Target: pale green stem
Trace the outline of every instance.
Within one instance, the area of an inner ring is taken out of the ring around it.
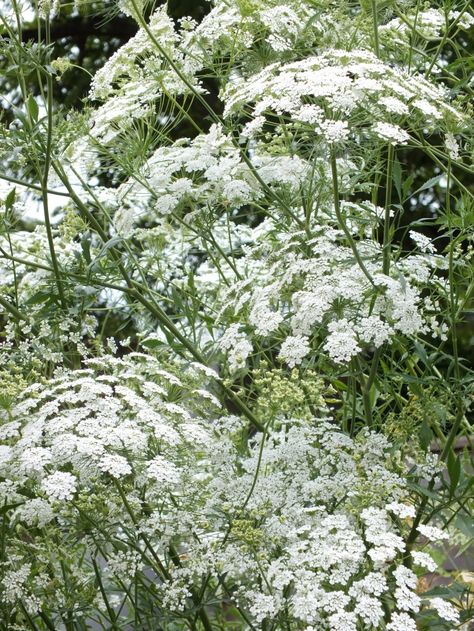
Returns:
[[[377,0],[371,0],[372,10],[373,25],[374,37],[374,41],[375,53],[377,57],[380,57],[379,32],[378,34],[378,21]]]
[[[21,320],[28,321],[28,317],[17,309],[16,307],[2,297],[0,295],[0,305],[18,320]]]
[[[460,389],[461,375],[460,371],[458,343],[456,326],[457,308],[457,301],[455,292],[454,265],[454,254],[455,242],[451,218],[451,163],[449,159],[448,164],[446,194],[446,212],[449,224],[448,225],[450,235],[449,258],[448,256],[449,266],[448,275],[451,318],[451,335],[453,351],[454,366],[454,370],[456,382],[456,400],[457,414],[447,438],[444,448],[441,454],[443,460],[447,457],[451,449],[461,425],[464,414],[464,408]]]
[[[383,274],[388,275],[390,271],[391,255],[390,217],[391,207],[392,183],[392,178],[394,158],[394,147],[390,143],[388,147],[387,165],[386,190],[384,220],[383,249]]]
[[[41,181],[43,207],[45,224],[52,265],[62,308],[65,309],[67,305],[63,288],[63,282],[55,249],[49,210],[48,192],[48,186],[49,170],[51,163],[53,120],[53,86],[51,74],[47,70],[47,100],[46,104],[47,112],[47,131],[45,160],[43,168],[43,175]],[[49,19],[46,19],[46,44],[50,45],[50,28]]]
[[[345,220],[341,213],[338,182],[337,164],[335,152],[333,147],[331,147],[331,157],[330,157],[332,177],[334,206],[337,219],[340,226],[345,236],[349,243],[355,258],[360,268],[372,285],[374,285],[373,279],[366,267],[357,249],[357,247],[352,235],[347,227]]]
[[[44,189],[41,185],[37,185],[15,177],[0,173],[0,179],[22,186],[26,188],[38,191],[44,193]],[[64,192],[58,191],[51,189],[46,189],[47,193],[65,197],[69,197],[69,194]]]

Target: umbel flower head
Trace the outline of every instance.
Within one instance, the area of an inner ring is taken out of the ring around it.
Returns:
[[[10,539],[8,570],[2,583],[3,597],[13,608],[25,604],[30,612],[47,611],[52,620],[57,620],[67,589],[61,564],[82,584],[84,603],[83,620],[94,610],[108,611],[102,590],[83,590],[98,573],[105,587],[127,601],[129,582],[154,579],[155,609],[165,608],[169,615],[192,616],[195,594],[203,589],[215,600],[230,598],[257,627],[265,620],[289,619],[297,627],[356,629],[362,623],[378,628],[386,616],[383,602],[392,602],[391,629],[401,617],[414,629],[413,615],[423,604],[415,592],[417,576],[402,564],[409,521],[415,512],[406,484],[404,466],[384,437],[365,431],[353,440],[336,428],[329,417],[310,420],[277,419],[243,448],[241,439],[247,423],[238,417],[223,416],[206,386],[208,369],[192,365],[164,369],[153,357],[134,353],[122,359],[108,357],[90,361],[87,370],[64,372],[50,382],[28,388],[0,429],[4,445],[0,468],[2,501],[13,506],[10,528],[28,527],[29,539]],[[59,565],[47,556],[48,542],[53,541],[66,555]],[[413,560],[424,565],[433,562],[426,552]],[[56,585],[54,594],[44,586],[47,575]]]

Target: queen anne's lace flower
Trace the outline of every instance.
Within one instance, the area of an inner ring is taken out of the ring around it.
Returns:
[[[446,281],[449,262],[424,235],[410,229],[407,249],[395,246],[398,206],[379,208],[373,176],[392,147],[442,137],[450,160],[460,160],[459,134],[465,117],[450,102],[450,91],[424,74],[424,46],[451,29],[472,26],[472,16],[417,6],[416,18],[406,1],[404,19],[394,18],[394,2],[375,10],[379,50],[373,54],[372,28],[361,28],[365,7],[341,2],[336,21],[332,3],[306,0],[213,0],[202,20],[171,18],[165,4],[148,10],[145,0],[116,0],[116,8],[137,21],[136,34],[108,59],[92,80],[88,131],[65,147],[59,163],[104,226],[96,243],[90,221],[77,226],[72,203],[52,236],[43,227],[0,238],[1,251],[14,248],[23,258],[1,261],[0,290],[32,309],[41,341],[51,336],[50,321],[38,317],[45,294],[49,305],[55,272],[39,260],[39,252],[55,253],[60,270],[72,270],[71,278],[97,277],[99,288],[75,287],[89,310],[104,306],[141,336],[123,343],[107,340],[113,355],[88,361],[97,345],[82,343],[85,334],[95,341],[97,322],[85,318],[76,331],[64,308],[57,329],[61,348],[78,348],[82,370],[59,368],[49,380],[16,390],[11,407],[0,406],[0,502],[19,536],[2,538],[7,558],[0,587],[2,600],[20,612],[16,626],[39,611],[49,627],[93,621],[104,628],[133,613],[143,628],[158,616],[166,627],[232,625],[238,610],[249,628],[292,628],[308,631],[355,631],[363,628],[414,631],[419,609],[455,625],[461,622],[452,603],[417,592],[417,575],[406,565],[436,571],[427,542],[448,538],[445,532],[429,524],[416,526],[427,551],[413,550],[412,521],[418,513],[413,488],[443,471],[428,458],[408,463],[381,433],[357,430],[374,402],[385,401],[377,369],[381,352],[396,339],[392,357],[404,356],[411,337],[446,336],[447,325],[438,315],[450,289]],[[190,102],[206,106],[208,88],[217,91],[224,113],[197,123]],[[6,353],[17,344],[27,355],[35,342],[18,342],[18,323],[7,322]],[[315,401],[303,375],[328,367]],[[42,342],[35,355],[54,367],[62,355]],[[186,347],[179,363],[166,343],[165,327]],[[50,17],[59,6],[57,0],[39,0],[40,14]],[[138,339],[167,359],[131,352]],[[191,124],[192,138],[179,138],[180,124]],[[369,402],[364,408],[357,399],[366,382]],[[394,173],[393,182],[401,201],[407,194]],[[222,602],[233,621],[216,619]],[[412,62],[407,70],[400,62],[408,45]],[[144,585],[152,596],[150,602],[136,595]],[[31,336],[37,332],[28,321],[20,333]],[[352,428],[349,434],[338,429],[341,417]],[[147,285],[148,296],[140,296],[136,280]],[[269,361],[284,364],[265,375]],[[264,432],[248,431],[248,419]],[[335,405],[333,419],[323,398]],[[275,378],[262,396],[258,388]],[[359,358],[361,383],[354,383]],[[211,365],[191,363],[191,355]]]
[[[413,618],[409,615],[405,613],[394,613],[391,617],[390,623],[386,626],[387,631],[416,631],[416,624]]]
[[[41,485],[42,489],[51,501],[64,501],[71,500],[74,496],[76,489],[77,482],[75,476],[67,472],[58,471],[44,478]]]
[[[220,348],[228,352],[229,367],[231,371],[234,371],[245,366],[247,358],[253,349],[252,344],[249,339],[244,333],[239,331],[240,328],[238,324],[232,324],[227,329],[219,341]]]
[[[460,623],[459,613],[453,605],[445,600],[437,597],[429,599],[429,606],[436,610],[440,617],[448,622],[456,624]]]
[[[417,551],[412,551],[411,555],[415,564],[421,567],[426,568],[429,572],[433,572],[437,569],[438,565],[437,564],[430,555],[423,552]]]
[[[423,524],[419,524],[417,527],[418,532],[432,542],[449,539],[449,536],[447,532],[442,530],[437,527]]]
[[[241,322],[248,322],[258,336],[271,337],[284,331],[286,335],[281,346],[280,357],[291,366],[298,365],[309,353],[310,339],[317,340],[320,335],[323,342],[317,349],[326,353],[335,363],[344,364],[367,348],[380,348],[400,332],[407,335],[431,331],[434,336],[441,329],[432,315],[425,315],[424,308],[430,305],[421,302],[421,289],[438,267],[443,267],[443,257],[436,255],[423,235],[416,242],[422,253],[410,254],[393,264],[390,276],[381,273],[382,263],[382,250],[367,238],[358,243],[358,250],[364,254],[366,270],[372,274],[372,282],[377,288],[377,298],[373,298],[370,280],[354,259],[352,248],[342,243],[341,233],[334,225],[334,219],[329,208],[326,212],[320,211],[319,222],[325,224],[325,233],[316,235],[308,244],[299,234],[285,234],[276,230],[256,237],[254,246],[246,248],[246,256],[240,260],[239,270],[241,278],[221,295],[222,314],[238,312]],[[377,225],[380,212],[375,208],[352,204],[346,207],[353,223],[353,230],[357,233],[359,224],[368,220]],[[262,254],[271,248],[272,256],[262,260]]]
[[[408,133],[398,126],[389,123],[381,122],[377,122],[374,127],[374,131],[376,135],[392,144],[405,144],[409,139]]]
[[[304,336],[288,336],[283,343],[280,352],[279,357],[287,363],[291,367],[300,364],[302,360],[310,351],[310,347],[307,340]]]
[[[113,584],[151,571],[140,546],[153,547],[156,559],[167,569],[158,587],[162,606],[187,611],[197,578],[208,574],[216,599],[223,575],[237,586],[235,599],[256,626],[285,614],[299,625],[327,625],[342,630],[366,624],[377,626],[383,618],[382,599],[394,598],[399,611],[414,611],[418,605],[415,574],[400,564],[405,548],[398,516],[413,515],[409,505],[400,501],[407,492],[403,479],[390,467],[388,440],[374,433],[362,432],[355,440],[344,434],[325,418],[304,421],[294,418],[272,424],[264,434],[251,439],[246,450],[240,449],[246,426],[242,419],[216,416],[214,397],[193,382],[205,372],[197,367],[180,366],[180,375],[162,368],[153,358],[135,353],[122,359],[112,356],[92,361],[84,371],[66,371],[46,384],[28,389],[13,411],[15,430],[7,432],[11,453],[0,471],[19,492],[27,489],[30,499],[15,510],[13,520],[53,528],[67,538],[85,525],[87,534],[72,551],[68,563],[77,563],[77,573],[88,558],[96,558],[95,536],[106,530],[120,547],[107,553],[106,577]],[[25,439],[33,450],[38,443],[52,454],[44,468],[19,469]],[[35,587],[27,597],[40,604],[42,590]],[[392,615],[392,629],[405,618],[402,612]],[[168,558],[179,553],[179,567]],[[170,400],[180,388],[181,402]],[[179,552],[167,550],[179,541]]]

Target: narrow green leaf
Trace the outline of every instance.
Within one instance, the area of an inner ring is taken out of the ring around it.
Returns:
[[[420,442],[421,446],[424,450],[428,450],[430,444],[433,439],[433,433],[426,419],[423,420],[420,431]]]
[[[450,481],[450,485],[449,489],[450,497],[454,496],[460,478],[461,472],[461,464],[459,456],[456,456],[452,450],[448,453],[447,465]]]
[[[402,183],[402,171],[400,163],[398,160],[394,160],[393,166],[392,179],[393,183],[398,195],[400,202],[403,198]]]
[[[443,175],[444,174],[440,174],[428,180],[419,188],[413,193],[413,195],[417,195],[417,194],[434,186],[442,179]]]
[[[38,123],[39,110],[38,105],[34,97],[30,94],[28,97],[26,104],[28,113],[31,119],[34,123]]]
[[[11,210],[15,202],[16,196],[16,188],[13,188],[8,194],[5,200],[5,206],[6,210]]]

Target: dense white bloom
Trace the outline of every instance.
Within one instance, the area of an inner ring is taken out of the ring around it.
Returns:
[[[267,618],[274,618],[278,610],[278,606],[273,596],[260,593],[255,594],[251,591],[248,596],[250,603],[251,603],[249,609],[252,616],[257,624],[261,624],[262,621]]]
[[[349,127],[347,121],[338,121],[326,120],[321,123],[321,129],[328,143],[336,143],[341,142],[347,139],[349,135]]]
[[[283,343],[280,350],[279,357],[287,363],[291,367],[300,364],[303,358],[310,352],[310,348],[308,339],[301,335],[299,336],[288,336]]]
[[[426,568],[429,572],[433,572],[437,570],[438,565],[429,554],[415,550],[411,552],[411,555],[415,564],[421,567]]]
[[[377,122],[373,128],[375,133],[382,139],[387,141],[391,144],[404,144],[408,142],[409,138],[409,134],[400,127],[396,125],[388,123],[382,122]]]
[[[460,148],[458,143],[455,137],[452,133],[447,133],[445,139],[445,145],[449,155],[452,160],[460,160]]]
[[[231,371],[234,371],[245,366],[246,360],[251,352],[253,351],[253,347],[247,335],[239,330],[240,326],[237,324],[233,324],[228,327],[219,341],[219,346],[223,351],[228,351],[229,367]]]
[[[56,471],[52,474],[44,478],[41,485],[42,489],[51,501],[65,501],[73,499],[76,489],[77,481],[75,476],[67,472]]]
[[[417,629],[416,624],[414,620],[409,614],[405,613],[392,613],[391,620],[387,626],[387,631],[416,631]]]
[[[29,526],[37,526],[41,529],[55,518],[55,514],[52,505],[47,501],[41,498],[35,498],[25,502],[16,509],[13,515],[14,520],[24,521]]]
[[[432,253],[437,252],[432,242],[429,238],[422,234],[413,230],[409,230],[409,235],[412,240],[419,248],[423,252],[427,252]]]
[[[20,600],[29,614],[36,614],[41,608],[40,600],[29,592],[28,580],[31,574],[32,566],[30,563],[25,563],[16,569],[10,569],[5,572],[2,578],[1,584],[3,588],[2,593],[3,602],[9,605],[13,605]]]
[[[328,325],[329,334],[324,346],[330,357],[337,363],[346,363],[362,349],[358,345],[354,328],[348,320],[344,318],[340,320],[332,322]]]
[[[447,621],[455,624],[459,624],[460,622],[459,614],[455,607],[449,602],[438,597],[429,599],[429,606],[436,610],[439,616],[443,619]]]
[[[396,502],[391,502],[393,503],[387,504],[386,509],[390,511],[399,517],[403,519],[408,518],[415,518],[416,514],[416,510],[414,506],[400,503]]]
[[[435,541],[446,540],[450,538],[447,532],[442,530],[437,527],[423,524],[417,526],[418,532],[425,537],[430,541]]]
[[[180,474],[178,469],[175,464],[158,455],[149,462],[147,469],[147,475],[151,478],[159,483],[172,484],[179,482]]]
[[[105,454],[98,463],[98,468],[104,472],[109,473],[113,477],[120,478],[131,473],[132,470],[130,465],[126,459],[118,454]]]

